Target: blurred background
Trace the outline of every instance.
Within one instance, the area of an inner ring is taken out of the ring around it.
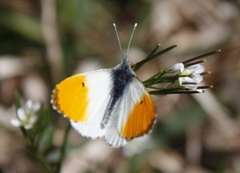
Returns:
[[[157,44],[161,44],[161,49],[175,44],[179,46],[159,58],[143,66],[137,73],[141,81],[146,79],[161,69],[195,56],[211,51],[221,49],[221,53],[210,56],[204,65],[207,71],[211,71],[211,75],[206,75],[203,85],[214,85],[213,89],[207,90],[204,94],[153,96],[158,114],[157,122],[151,135],[133,141],[124,148],[116,149],[108,147],[102,139],[92,140],[81,137],[72,129],[70,133],[67,152],[61,172],[65,173],[72,172],[97,172],[101,173],[108,172],[120,173],[124,172],[203,173],[235,173],[240,172],[240,41],[240,0],[174,0],[170,1],[164,0],[74,0],[0,0],[0,162],[0,172],[7,173],[23,173],[42,172],[42,168],[32,156],[26,147],[26,142],[18,128],[14,127],[9,123],[11,118],[16,117],[14,105],[15,91],[19,91],[25,100],[30,99],[41,102],[46,108],[51,107],[50,102],[51,91],[58,82],[73,74],[103,68],[109,68],[115,66],[120,60],[120,51],[112,24],[113,22],[117,25],[123,48],[126,49],[134,23],[138,23],[129,54],[130,63],[135,63],[145,58]],[[61,144],[68,121],[51,109],[51,117],[54,127],[53,144],[57,149]]]

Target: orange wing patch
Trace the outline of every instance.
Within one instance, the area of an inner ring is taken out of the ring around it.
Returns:
[[[55,90],[53,91],[52,98],[52,103],[58,111],[59,111],[67,117],[72,120],[78,122],[82,122],[87,121],[87,115],[88,95],[89,89],[87,85],[86,84],[86,76],[82,74],[78,74],[80,75],[75,75],[66,79],[56,86]]]
[[[147,93],[148,94],[144,94],[141,100],[135,106],[129,116],[121,131],[121,135],[127,139],[131,139],[135,137],[141,136],[149,131],[154,121],[156,113],[154,105],[152,100],[149,94]]]

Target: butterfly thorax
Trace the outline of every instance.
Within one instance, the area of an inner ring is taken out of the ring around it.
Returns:
[[[113,87],[111,91],[111,95],[113,99],[113,105],[115,100],[117,101],[123,94],[125,90],[128,86],[135,75],[129,64],[127,60],[127,58],[123,58],[122,62],[117,66],[114,68],[113,69],[111,75],[113,83]]]

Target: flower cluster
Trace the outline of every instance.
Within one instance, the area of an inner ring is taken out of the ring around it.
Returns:
[[[31,129],[37,120],[37,116],[36,114],[40,109],[40,103],[38,102],[33,103],[33,101],[29,100],[28,100],[24,106],[17,109],[16,111],[17,115],[17,119],[15,118],[10,120],[10,123],[14,126],[18,127],[22,127],[27,130]]]
[[[174,83],[175,88],[178,88],[187,89],[191,91],[195,91],[202,94],[203,90],[198,88],[198,84],[203,80],[202,72],[203,73],[205,69],[201,64],[197,64],[187,67],[185,67],[183,63],[178,63],[173,66],[167,69],[167,73],[177,73],[178,78],[177,79]]]
[[[145,81],[143,82],[145,86],[146,87],[151,89],[150,94],[158,95],[163,94],[170,94],[193,93],[203,93],[205,88],[206,89],[211,87],[213,86],[201,86],[200,83],[203,79],[203,75],[211,73],[209,72],[205,72],[205,69],[202,63],[206,62],[206,59],[202,59],[205,57],[220,52],[220,50],[216,50],[218,51],[213,51],[190,59],[180,63],[178,63],[168,68],[161,70],[157,73]],[[175,47],[173,46],[162,51],[155,53],[154,52],[151,56],[144,60],[144,63],[154,58],[163,52],[163,53],[170,50],[171,49]],[[165,84],[165,86],[161,88],[160,84]],[[136,65],[141,64],[142,66],[141,62]]]

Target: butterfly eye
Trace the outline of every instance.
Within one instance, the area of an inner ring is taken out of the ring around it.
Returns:
[[[141,100],[140,104],[144,103],[143,102],[143,100]]]
[[[82,87],[85,87],[85,83],[83,81],[82,83]]]

